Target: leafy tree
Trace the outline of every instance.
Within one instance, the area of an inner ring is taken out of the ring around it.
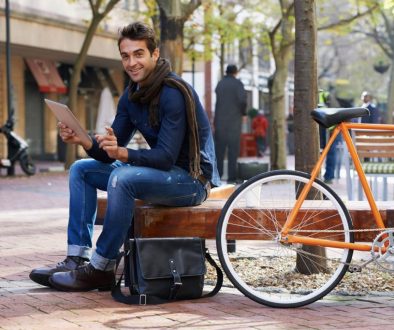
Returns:
[[[292,58],[292,47],[294,43],[294,35],[293,31],[294,25],[294,1],[283,1],[279,1],[281,17],[277,23],[268,33],[272,52],[275,63],[275,71],[272,77],[271,100],[271,123],[272,131],[270,149],[271,153],[270,158],[272,169],[286,168],[285,124],[285,109],[284,92],[288,75],[288,70],[290,62]],[[334,20],[330,16],[324,21],[324,25],[318,26],[317,30],[332,29],[339,26],[344,26],[365,15],[371,12],[372,8],[362,11],[357,9],[356,13],[339,16],[339,20],[336,15]],[[295,140],[301,144],[308,143],[308,138],[305,140]],[[309,156],[303,153],[303,157]],[[313,159],[310,163],[314,164]]]
[[[278,169],[286,167],[286,146],[285,142],[286,130],[285,105],[285,89],[287,81],[289,64],[292,58],[292,54],[294,39],[294,2],[290,0],[279,1],[281,14],[281,18],[269,33],[269,37],[271,50],[275,63],[275,71],[272,77],[271,98],[270,110],[271,112],[271,130],[270,157],[271,169]]]
[[[69,93],[69,103],[70,109],[77,109],[78,85],[79,85],[81,73],[86,59],[89,48],[100,23],[116,5],[121,0],[88,0],[92,14],[92,17],[85,35],[85,37],[79,53],[74,63],[74,66],[70,80]],[[67,144],[65,168],[69,168],[76,158],[75,145]]]
[[[247,42],[248,47],[251,43],[250,40],[253,35],[254,31],[253,25],[250,19],[250,13],[256,0],[250,0],[242,2],[231,0],[214,1],[212,0],[203,0],[203,11],[199,11],[199,15],[194,15],[193,20],[188,23],[185,30],[185,35],[187,39],[193,41],[185,48],[190,56],[199,57],[210,60],[214,54],[219,58],[220,64],[220,77],[224,75],[225,62],[233,60],[232,57],[237,57],[241,47]],[[239,68],[245,67],[249,63],[249,58],[243,58],[242,55],[237,64]],[[204,52],[196,53],[191,46],[197,44],[204,45]]]

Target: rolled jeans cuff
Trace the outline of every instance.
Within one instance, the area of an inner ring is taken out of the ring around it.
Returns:
[[[95,251],[94,251],[90,260],[91,265],[96,269],[104,271],[111,271],[115,269],[116,263],[116,259],[108,259],[101,256]]]
[[[90,259],[92,254],[92,250],[90,247],[74,245],[68,245],[67,252],[67,256],[76,256],[81,257],[86,259]]]

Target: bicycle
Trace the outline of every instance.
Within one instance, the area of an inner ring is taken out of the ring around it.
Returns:
[[[337,286],[347,271],[359,271],[371,262],[377,262],[381,269],[394,271],[394,231],[385,227],[365,175],[349,130],[365,129],[372,130],[394,130],[394,125],[354,123],[350,120],[368,115],[369,111],[364,108],[339,108],[337,109],[315,109],[311,113],[313,119],[325,127],[335,126],[333,133],[310,174],[291,170],[279,170],[257,175],[244,183],[231,195],[222,210],[217,226],[216,244],[220,261],[227,276],[234,286],[246,296],[259,303],[272,307],[300,307],[321,299]],[[350,214],[344,203],[334,190],[319,179],[320,170],[330,147],[339,133],[346,144],[373,214],[378,232],[376,237],[372,243],[355,242],[355,232]],[[353,251],[370,251],[372,257],[361,265],[351,266]],[[236,252],[227,251],[227,240],[236,240]]]

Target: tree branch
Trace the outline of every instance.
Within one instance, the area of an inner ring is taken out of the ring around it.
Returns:
[[[105,8],[104,12],[103,12],[99,15],[102,15],[104,17],[109,13],[120,0],[111,0],[107,5]]]
[[[280,28],[283,19],[281,18],[276,25],[269,33],[271,36],[271,34],[274,35],[278,32],[276,31]],[[294,2],[292,2],[282,15],[282,17],[285,16],[289,15],[289,14],[294,8]]]
[[[361,13],[357,13],[356,15],[349,17],[345,19],[340,20],[336,22],[321,26],[317,26],[319,27],[317,28],[319,31],[324,30],[331,29],[337,27],[346,25],[356,20],[361,17],[365,16],[371,13],[380,6],[377,4],[376,4],[370,8],[366,11]]]
[[[275,36],[281,26],[282,26],[283,18],[281,18],[271,31],[268,32],[268,34],[270,41],[271,46],[274,57],[276,56],[277,47],[275,43]],[[289,7],[285,9],[286,10],[282,13],[282,17],[290,15],[290,14],[294,9],[294,0],[289,6]],[[287,46],[288,47],[294,44],[294,39],[292,42],[285,46]]]

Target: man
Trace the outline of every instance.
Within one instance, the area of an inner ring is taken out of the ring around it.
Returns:
[[[29,277],[37,283],[65,291],[87,291],[96,289],[103,290],[109,289],[114,281],[114,269],[119,250],[125,240],[133,214],[135,198],[169,206],[191,206],[200,204],[208,197],[210,186],[216,186],[220,184],[216,167],[213,140],[208,119],[194,90],[171,71],[168,61],[159,57],[159,51],[153,30],[145,24],[138,22],[126,26],[120,33],[118,44],[123,66],[131,80],[128,87],[120,98],[115,119],[111,127],[106,127],[107,135],[98,135],[89,143],[83,144],[71,129],[59,122],[60,136],[65,143],[80,144],[93,159],[84,159],[75,162],[70,169],[69,183],[70,187],[70,204],[67,258],[52,268],[39,268],[32,271]],[[97,240],[96,249],[92,255],[92,240],[97,201],[97,189],[106,190],[108,194],[108,204],[102,232]],[[133,150],[126,147],[136,130],[140,131],[152,149],[146,150]]]
[[[361,99],[363,102],[362,107],[366,108],[369,110],[370,114],[369,116],[365,116],[361,118],[361,122],[364,123],[380,123],[380,119],[379,110],[376,105],[372,103],[372,96],[369,92],[365,91],[361,94]]]
[[[233,65],[227,65],[226,74],[218,84],[215,90],[216,94],[216,101],[214,122],[215,134],[215,148],[219,174],[222,178],[224,172],[223,165],[226,151],[227,151],[228,169],[228,182],[235,182],[237,177],[237,160],[240,150],[240,140],[242,125],[242,117],[246,115],[246,92],[243,84],[236,76],[238,72],[237,66]]]

